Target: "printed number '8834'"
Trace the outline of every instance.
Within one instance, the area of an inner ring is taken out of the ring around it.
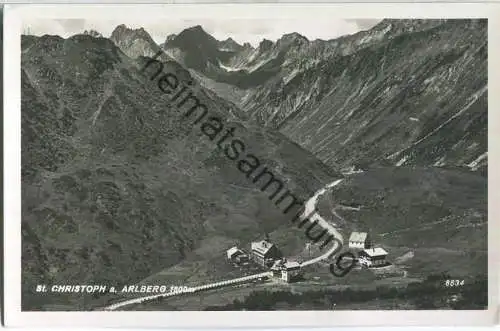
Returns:
[[[447,280],[445,281],[445,285],[446,287],[463,286],[464,284],[464,280],[452,279],[454,280]]]

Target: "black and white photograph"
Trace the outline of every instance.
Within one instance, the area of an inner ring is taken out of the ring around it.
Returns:
[[[108,17],[28,18],[21,21],[20,48],[21,310],[25,312],[198,311],[349,311],[488,310],[488,18],[403,18],[389,16],[374,18],[304,17],[263,17],[233,18],[229,15],[181,17],[114,16],[110,10]]]

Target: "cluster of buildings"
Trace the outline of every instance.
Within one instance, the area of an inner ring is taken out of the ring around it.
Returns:
[[[353,250],[357,251],[358,258],[359,264],[368,267],[373,267],[382,266],[387,264],[387,258],[388,252],[380,247],[374,247],[372,242],[369,236],[366,232],[352,232],[349,241],[349,248]]]
[[[265,240],[257,241],[251,243],[251,251],[249,255],[235,245],[226,251],[227,259],[233,263],[245,265],[251,260],[256,264],[273,272],[274,277],[282,280],[286,282],[291,282],[298,279],[302,276],[301,262],[284,259],[283,255],[276,245],[267,238]],[[369,235],[365,232],[352,232],[349,239],[348,247],[357,253],[359,264],[368,268],[382,266],[388,264],[387,259],[388,252],[380,247],[374,247]]]
[[[269,268],[273,273],[274,277],[282,280],[286,282],[291,282],[299,278],[302,274],[301,266],[299,262],[295,261],[289,261],[283,257],[283,255],[274,243],[271,242],[267,239],[251,243],[251,252],[250,257],[242,250],[235,246],[231,248],[227,251],[227,258],[231,261],[240,264],[245,262],[251,259],[256,264],[264,268]]]

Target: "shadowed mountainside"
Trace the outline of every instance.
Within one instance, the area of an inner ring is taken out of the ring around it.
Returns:
[[[73,302],[72,310],[87,305],[94,298],[70,295],[37,296],[32,289],[37,284],[130,283],[178,262],[203,239],[216,235],[235,240],[248,240],[261,233],[275,229],[290,218],[268,199],[269,193],[260,191],[262,183],[254,184],[192,123],[183,119],[183,110],[176,107],[150,78],[140,73],[138,68],[145,64],[146,58],[131,59],[120,51],[110,40],[82,34],[65,39],[54,36],[22,37],[22,85],[23,307],[40,309],[43,304]],[[337,174],[279,133],[256,127],[246,127],[237,120],[238,109],[201,87],[195,81],[192,90],[214,115],[219,115],[237,129],[235,134],[277,176],[288,182],[288,189],[305,197]],[[192,81],[190,74],[174,61],[165,64],[165,72],[172,72],[182,81]]]

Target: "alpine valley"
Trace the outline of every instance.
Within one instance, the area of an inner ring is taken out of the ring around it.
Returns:
[[[310,40],[294,31],[274,41],[264,39],[258,45],[214,38],[198,25],[168,36],[158,45],[144,28],[132,29],[122,23],[107,39],[94,30],[66,38],[52,35],[22,35],[22,216],[23,310],[94,310],[128,297],[108,294],[35,293],[36,284],[104,284],[116,286],[147,284],[188,286],[241,276],[225,259],[225,250],[235,245],[244,247],[267,234],[286,256],[301,260],[318,253],[316,246],[308,244],[303,230],[297,229],[261,188],[246,177],[209,138],[183,121],[181,113],[158,88],[157,84],[139,70],[157,53],[166,71],[191,84],[193,93],[214,113],[225,119],[251,151],[298,196],[306,199],[341,177],[342,183],[319,197],[316,207],[321,216],[334,222],[347,240],[351,231],[365,231],[390,253],[390,259],[403,273],[383,277],[367,271],[354,272],[340,279],[330,275],[326,261],[307,269],[303,283],[278,285],[257,284],[137,305],[131,309],[160,310],[247,309],[331,309],[330,291],[345,289],[367,293],[385,285],[410,294],[395,299],[383,297],[362,301],[339,301],[337,309],[409,309],[449,308],[451,294],[430,290],[424,296],[412,296],[411,287],[445,275],[479,286],[487,274],[487,20],[407,20],[385,19],[368,30],[330,40]],[[462,309],[481,309],[487,289],[478,287],[465,289],[454,302],[463,302]],[[259,290],[267,293],[268,306],[253,306],[248,302]],[[302,300],[278,299],[278,291],[292,292]]]

